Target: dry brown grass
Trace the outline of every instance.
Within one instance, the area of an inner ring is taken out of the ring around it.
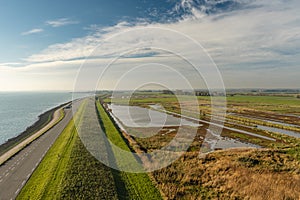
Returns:
[[[237,150],[222,151],[211,154],[200,160],[198,153],[194,152],[188,152],[177,161],[167,168],[152,173],[158,185],[158,186],[168,199],[239,199],[262,200],[270,199],[274,200],[285,199],[299,199],[300,195],[300,166],[299,162],[289,155],[277,150],[260,150],[241,149]]]

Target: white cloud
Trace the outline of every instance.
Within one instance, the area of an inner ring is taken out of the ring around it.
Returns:
[[[108,38],[120,32],[133,30],[137,28],[145,28],[153,26],[163,28],[169,28],[183,33],[193,38],[201,43],[213,57],[217,61],[220,66],[243,64],[254,62],[262,62],[268,60],[284,59],[287,55],[278,55],[280,50],[284,50],[288,52],[294,51],[298,46],[300,29],[297,25],[297,20],[300,20],[300,16],[295,15],[299,9],[280,10],[278,6],[272,9],[264,7],[247,11],[236,11],[229,14],[219,14],[206,17],[200,20],[194,18],[170,24],[137,24],[133,25],[126,22],[121,22],[115,26],[99,29],[94,27],[95,31],[94,33],[82,38],[78,38],[66,43],[52,45],[40,53],[30,56],[26,60],[30,62],[44,62],[60,60],[82,59],[89,54],[99,45],[103,45],[105,38]],[[115,41],[105,45],[106,49],[103,49],[97,56],[104,57],[117,55],[121,52],[131,48],[155,42],[157,43],[170,42],[165,39],[154,35],[147,41],[138,35],[134,35],[129,41]],[[180,46],[176,45],[184,51],[189,51],[189,47]],[[271,19],[281,19],[275,21]],[[170,43],[170,47],[175,45]]]
[[[54,27],[59,27],[73,24],[77,24],[80,22],[72,20],[68,18],[61,18],[59,19],[46,21],[46,24],[51,26]]]
[[[44,30],[39,28],[35,28],[37,29],[34,29],[21,33],[21,35],[27,35],[39,33],[43,32]]]
[[[6,63],[0,63],[0,67],[3,66],[12,66],[10,67],[20,66],[24,65],[24,63],[14,62],[10,62]]]
[[[151,30],[151,27],[174,30],[184,34],[198,41],[212,57],[220,69],[228,87],[296,87],[300,85],[299,75],[300,49],[300,13],[299,1],[291,0],[288,4],[280,0],[264,0],[260,1],[249,0],[247,9],[222,12],[211,15],[204,14],[205,7],[198,9],[187,3],[181,4],[192,10],[192,16],[187,16],[181,21],[170,23],[137,23],[121,22],[114,26],[104,28],[94,25],[89,29],[90,33],[85,37],[73,39],[69,42],[50,45],[44,50],[25,59],[25,61],[31,63],[22,69],[17,70],[21,73],[57,74],[69,81],[86,58],[91,55],[89,64],[103,68],[111,59],[119,56],[123,53],[136,48],[141,48],[122,58],[118,64],[119,68],[115,73],[122,73],[122,65],[123,69],[147,62],[162,62],[167,65],[174,66],[180,69],[178,62],[174,62],[174,58],[165,52],[144,47],[164,47],[200,59],[201,57],[190,43],[186,43],[180,38],[176,40],[173,34],[167,35],[164,31],[160,32]],[[59,22],[48,24],[58,27],[69,20],[65,18]],[[110,39],[123,32],[130,34]],[[144,33],[135,30],[144,29]],[[269,74],[266,80],[264,74]]]

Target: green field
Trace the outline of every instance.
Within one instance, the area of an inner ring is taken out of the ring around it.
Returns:
[[[69,124],[48,152],[40,164],[18,196],[18,199],[118,199],[115,185],[113,175],[110,169],[97,160],[86,150],[79,137],[73,120]],[[85,107],[83,105],[76,115],[75,120],[82,120],[81,117]]]
[[[259,104],[259,103],[263,104],[280,105],[299,106],[300,106],[300,99],[294,97],[286,96],[259,96],[241,95],[237,95],[232,97],[227,97],[227,100],[229,103],[234,102],[247,103],[251,103],[252,106],[254,102],[255,103]]]
[[[86,115],[85,113],[89,102],[85,102],[80,108],[74,119],[68,125],[48,152],[29,180],[19,194],[18,199],[161,199],[160,192],[155,188],[147,173],[127,173],[114,170],[104,165],[90,154],[83,144],[78,134],[74,121],[78,124],[89,124],[88,112]],[[105,127],[106,135],[124,149],[129,150],[129,148],[119,133],[115,128],[102,107],[98,104],[98,108],[101,115],[102,122]],[[104,156],[108,152],[101,152]],[[121,160],[117,156],[115,160]],[[123,165],[120,161],[117,165]]]
[[[232,96],[227,96],[226,99],[229,106],[244,106],[249,107],[264,106],[265,110],[273,109],[266,106],[273,107],[283,106],[287,108],[291,107],[292,108],[297,108],[293,111],[300,111],[300,99],[292,96],[266,96],[244,95],[236,95]],[[187,101],[192,99],[187,95],[174,95],[154,93],[141,93],[137,92],[132,95],[130,99],[130,104],[138,104],[149,103],[153,104],[158,103],[164,104],[178,102],[178,98],[182,99]],[[105,99],[105,102],[111,102],[120,104],[125,103],[129,99],[116,98],[114,99]],[[204,102],[210,104],[211,97],[207,96],[198,96],[199,103]],[[226,97],[216,97],[212,97],[217,100],[225,98]],[[123,95],[126,96],[126,94]]]
[[[75,142],[76,130],[74,124],[74,120],[71,121],[47,153],[46,155],[27,183],[23,188],[19,194],[18,199],[42,199],[46,198],[50,199],[54,199],[59,197],[59,192],[62,181],[70,159],[72,148]],[[78,116],[82,113],[83,107],[82,105],[78,112],[75,120],[79,120]]]
[[[155,187],[149,177],[147,173],[136,173],[120,172],[120,177],[123,181],[125,185],[126,189],[126,193],[121,191],[118,193],[122,193],[126,196],[122,196],[121,199],[161,199],[161,196],[159,192]],[[101,121],[102,121],[107,136],[109,140],[123,150],[130,151],[130,149],[123,139],[121,135],[112,122],[104,110],[101,104],[97,101],[97,108],[99,112]],[[116,158],[117,165],[121,168],[123,167],[122,165],[130,164],[127,160],[136,160],[133,156],[129,158],[124,158],[120,156],[117,152],[113,152]]]
[[[261,145],[269,149],[239,149],[232,151],[218,151],[211,154],[204,159],[200,159],[198,153],[201,142],[200,138],[205,136],[207,125],[198,129],[196,139],[192,144],[190,149],[178,160],[166,168],[150,173],[132,173],[115,170],[106,166],[91,155],[82,142],[81,137],[95,137],[82,132],[80,136],[72,120],[48,152],[19,195],[17,199],[162,199],[162,193],[164,198],[173,199],[203,199],[210,198],[241,199],[256,196],[263,198],[289,197],[293,199],[298,193],[300,173],[299,169],[300,163],[300,143],[298,139],[276,133],[258,130],[253,126],[244,129],[260,134],[275,138],[277,142],[264,141],[254,137],[230,131],[224,131],[223,136]],[[168,130],[167,126],[158,134],[150,138],[139,139],[133,137],[138,147],[130,146],[131,142],[120,132],[99,101],[95,105],[93,100],[88,99],[80,108],[74,119],[79,124],[84,128],[88,127],[93,129],[94,125],[100,123],[102,133],[116,146],[126,151],[141,150],[151,151],[159,148],[174,137],[175,133],[165,134]],[[283,116],[275,114],[281,109],[285,109],[285,112],[290,113],[292,109],[299,109],[299,100],[293,97],[269,96],[254,96],[239,95],[228,98],[228,106],[230,110],[239,113],[228,118],[229,121],[244,124],[261,124],[257,119],[248,120],[249,116],[257,116],[262,118],[274,112],[270,119],[293,122],[294,117]],[[146,107],[150,104],[160,103],[168,110],[177,112],[179,108],[176,96],[143,93],[132,97],[130,104]],[[125,168],[129,165],[142,167],[139,158],[130,154],[126,156],[119,154],[115,148],[105,142],[100,146],[105,146],[105,150],[100,152],[103,157],[110,157],[110,162],[121,168]],[[210,97],[199,97],[200,108],[208,111]],[[278,181],[286,179],[291,189],[287,189],[285,185]],[[113,100],[119,104],[126,103],[123,98]],[[97,110],[98,119],[89,114]],[[151,127],[145,130],[141,128],[134,131],[152,131]],[[103,95],[104,102],[109,102],[108,95]],[[190,97],[184,97],[185,102],[189,105]],[[249,195],[249,187],[257,189]],[[243,128],[242,126],[228,124],[228,126]],[[186,132],[193,128],[185,127]],[[98,143],[91,141],[92,145],[97,145]],[[263,187],[269,191],[264,192]],[[250,180],[253,176],[255,181]],[[261,184],[256,184],[257,180]]]

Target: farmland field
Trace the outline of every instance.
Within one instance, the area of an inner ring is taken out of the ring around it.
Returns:
[[[181,110],[180,104],[175,95],[150,92],[137,92],[128,98],[126,92],[120,93],[118,98],[103,98],[104,103],[118,105],[137,106],[149,109],[164,108],[157,110],[164,113],[163,109],[170,113],[179,113],[185,116],[201,119],[202,127],[182,127],[186,132],[193,131],[197,132],[195,139],[186,153],[168,167],[151,172],[158,187],[167,199],[242,199],[246,198],[263,199],[297,199],[300,195],[300,134],[299,123],[300,100],[291,95],[258,96],[250,95],[237,95],[227,97],[227,112],[225,126],[221,135],[227,145],[220,146],[217,151],[209,154],[203,158],[199,158],[199,152],[210,122],[211,112],[210,97],[198,97],[198,104],[200,111],[200,116],[193,112],[196,104],[191,103],[189,96],[179,96],[185,105],[185,110]],[[152,127],[135,127],[122,124],[128,134],[132,135],[128,142],[132,144],[133,149],[138,152],[152,152],[165,146],[176,136],[179,126],[166,126],[159,129]],[[259,145],[255,148],[241,148],[229,149],[239,143]],[[227,127],[254,133],[254,135],[249,135],[226,128]],[[144,133],[152,137],[136,137]],[[266,136],[265,140],[257,136]],[[293,137],[288,134],[292,133]]]

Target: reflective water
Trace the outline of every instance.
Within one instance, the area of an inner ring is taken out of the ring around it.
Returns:
[[[273,132],[279,133],[294,137],[299,138],[300,138],[300,133],[299,133],[295,131],[291,131],[277,128],[273,127],[265,126],[261,125],[257,125],[257,128],[260,129]]]
[[[296,131],[292,131],[279,128],[266,126],[262,125],[257,125],[256,127],[259,129],[267,131],[269,131],[278,133],[283,134],[294,137],[299,138],[300,138],[300,133]],[[260,118],[250,117],[246,117],[242,115],[238,115],[238,116],[242,116],[244,118],[253,119],[275,124],[286,126],[299,128],[299,126],[295,125],[287,124],[289,123],[280,122],[272,120],[264,120]],[[236,115],[238,114],[230,113],[230,115]]]
[[[122,124],[128,127],[140,127],[144,128],[149,127],[166,127],[170,126],[170,130],[169,133],[177,129],[171,129],[171,126],[175,126],[186,125],[196,127],[200,125],[197,123],[183,119],[178,118],[164,112],[160,112],[155,110],[148,109],[135,106],[131,106],[117,105],[113,104],[108,106],[112,111],[113,115],[111,116],[114,118],[118,125],[122,130],[126,131]],[[249,143],[247,143],[237,140],[229,138],[223,137],[213,138],[215,137],[210,137],[210,133],[205,140],[209,145],[213,145],[217,148],[224,149],[231,148],[246,147],[261,148],[261,146]],[[156,109],[164,109],[159,105],[152,105],[151,108]],[[162,135],[169,134],[167,132]],[[216,145],[214,143],[217,141]],[[210,132],[208,129],[208,133]]]
[[[165,113],[149,109],[136,106],[131,106],[117,105],[113,104],[108,106],[111,110],[112,108],[112,112],[125,126],[130,127],[158,127],[177,126],[186,125],[196,127],[200,126],[198,123],[192,122],[185,119],[181,119]]]
[[[16,136],[25,130],[29,126],[33,124],[37,120],[39,115],[49,109],[59,105],[72,99],[71,93],[53,93],[21,92],[14,92],[6,93],[2,92],[0,95],[0,144],[4,143],[7,140]]]
[[[261,146],[250,143],[239,141],[239,140],[226,137],[218,136],[208,129],[208,131],[205,139],[205,143],[207,143],[211,146],[214,146],[214,148],[224,149],[233,148],[248,147],[257,148],[261,148]]]

